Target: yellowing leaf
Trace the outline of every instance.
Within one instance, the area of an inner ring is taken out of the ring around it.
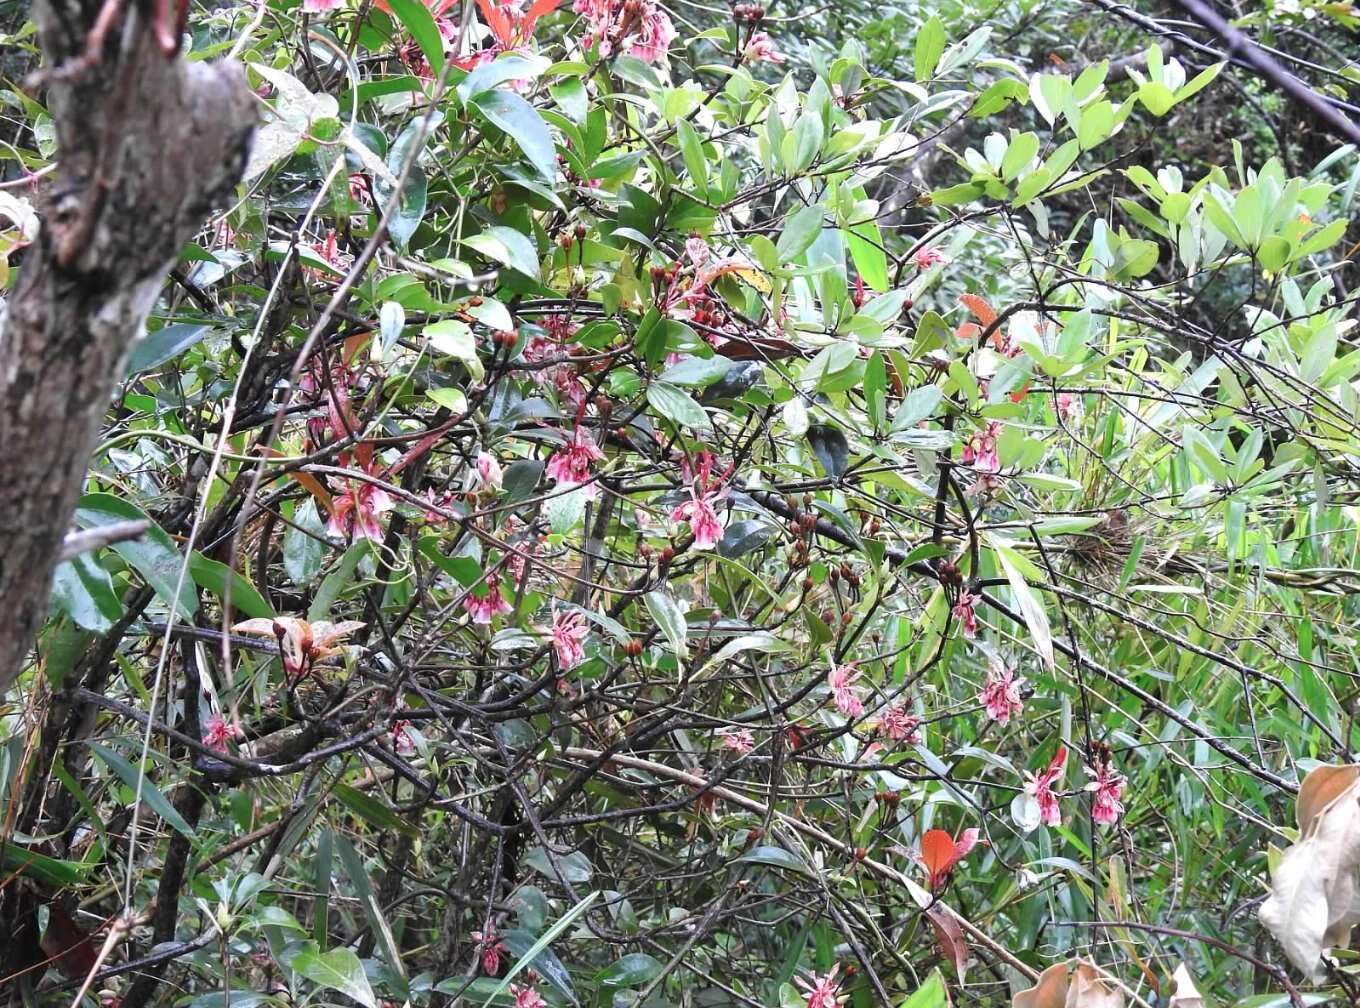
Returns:
[[[1082,960],[1074,959],[1049,967],[1040,975],[1034,987],[1017,993],[1012,1000],[1013,1008],[1124,1008],[1124,998],[1121,986],[1095,964]]]

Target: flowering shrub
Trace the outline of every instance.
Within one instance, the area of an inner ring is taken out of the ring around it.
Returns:
[[[1221,62],[1191,73],[1143,38],[1116,75],[1097,39],[1078,64],[1021,65],[1010,41],[1040,32],[1029,16],[913,6],[898,44],[849,33],[832,46],[792,12],[739,3],[730,10],[649,0],[312,0],[194,10],[193,56],[235,51],[247,63],[263,116],[244,182],[184,251],[136,350],[76,517],[82,529],[147,518],[151,531],[68,560],[58,570],[52,617],[0,723],[5,858],[16,929],[0,977],[39,978],[51,963],[123,1005],[318,1002],[339,995],[377,1005],[1150,1004],[1184,959],[1205,990],[1234,998],[1298,993],[1248,909],[1271,884],[1266,823],[1281,819],[1316,760],[1349,760],[1358,433],[1353,149],[1325,158],[1220,150],[1180,159],[1156,141],[1177,115],[1235,99]],[[105,959],[67,970],[77,947],[51,911],[79,904],[78,934],[116,932]],[[50,159],[36,98],[11,103],[32,131],[26,171]],[[1355,989],[1352,964],[1312,974],[1327,995]],[[70,998],[54,973],[34,988],[45,1004]],[[1282,947],[1305,925],[1280,909]]]

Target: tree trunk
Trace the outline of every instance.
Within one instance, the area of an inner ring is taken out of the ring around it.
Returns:
[[[131,346],[142,332],[170,265],[213,207],[228,199],[243,167],[256,113],[240,67],[236,63],[192,63],[165,54],[157,43],[147,0],[107,0],[113,17],[100,58],[86,59],[87,39],[101,12],[100,0],[39,0],[34,9],[47,69],[47,98],[58,136],[59,172],[49,191],[40,234],[25,256],[0,340],[0,614],[0,693],[15,679],[46,616],[57,555],[81,491],[90,454]]]

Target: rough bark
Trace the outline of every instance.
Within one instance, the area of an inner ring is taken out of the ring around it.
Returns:
[[[166,55],[156,43],[146,0],[130,0],[116,18],[98,60],[85,60],[88,36],[101,11],[100,1],[40,0],[33,8],[45,57],[47,100],[57,131],[59,170],[49,194],[39,238],[27,252],[0,339],[0,613],[0,693],[14,681],[48,611],[51,582],[103,416],[134,341],[139,337],[171,263],[213,207],[227,201],[244,165],[255,111],[241,68],[233,63],[192,63]]]

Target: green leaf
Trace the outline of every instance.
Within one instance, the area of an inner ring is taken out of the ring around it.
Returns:
[[[310,585],[319,573],[326,546],[324,540],[325,528],[320,518],[314,498],[309,497],[297,506],[292,517],[292,524],[285,529],[283,540],[283,562],[285,573],[294,584],[300,587]]]
[[[1001,163],[1002,178],[1008,181],[1012,180],[1031,164],[1039,150],[1039,138],[1034,132],[1024,132],[1014,137],[1007,147]]]
[[[662,590],[655,590],[645,594],[644,599],[647,609],[667,640],[674,654],[683,661],[686,656],[688,629],[684,613],[673,596]]]
[[[840,428],[827,425],[813,425],[808,428],[807,439],[824,471],[832,480],[839,480],[848,470],[850,449],[847,437]]]
[[[307,618],[311,623],[327,619],[335,601],[345,588],[353,586],[355,582],[354,574],[361,560],[370,553],[371,547],[367,539],[360,539],[349,547],[334,570],[326,576],[316,593],[308,610]]]
[[[471,99],[493,89],[507,81],[536,79],[551,64],[543,57],[515,52],[502,54],[496,58],[475,67],[457,86],[456,91],[459,97],[465,104]]]
[[[374,193],[379,207],[385,212],[396,194],[395,184],[408,160],[414,161],[406,175],[397,206],[391,213],[388,230],[398,247],[404,251],[422,220],[428,203],[428,183],[424,172],[414,160],[420,157],[420,148],[416,148],[416,141],[420,138],[422,147],[442,119],[442,114],[433,111],[425,120],[418,119],[407,125],[392,146],[387,158],[387,164],[391,177],[379,176],[373,180]],[[421,137],[422,127],[425,135]]]
[[[589,100],[585,86],[579,78],[572,77],[553,83],[548,89],[555,102],[571,121],[579,125],[585,121],[589,110]]]
[[[196,613],[198,601],[192,578],[186,572],[181,586],[182,557],[174,542],[160,526],[152,522],[148,531],[138,538],[113,544],[111,548],[141,575],[162,599],[169,602],[177,598],[180,616],[187,618]],[[125,499],[106,493],[94,493],[81,498],[74,519],[82,528],[92,528],[119,522],[151,519],[139,508]]]
[[[810,878],[815,876],[814,871],[801,857],[782,847],[767,845],[761,845],[754,848],[737,859],[741,863],[760,864],[790,870]]]
[[[430,9],[418,0],[390,0],[390,6],[394,15],[417,43],[431,70],[434,78],[438,79],[442,73],[444,62],[443,40]]]
[[[556,149],[548,126],[535,108],[517,94],[504,90],[496,90],[481,94],[470,103],[514,141],[544,180],[551,181],[556,177]]]
[[[793,262],[809,248],[820,233],[825,213],[819,203],[802,207],[787,218],[776,245],[776,250],[782,263]]]
[[[643,986],[658,976],[664,967],[658,959],[645,953],[633,953],[622,957],[598,973],[596,977],[597,984],[603,987],[628,988]]]
[[[707,198],[708,194],[707,180],[708,174],[708,165],[703,152],[702,143],[697,132],[687,119],[680,119],[677,123],[677,141],[687,173],[696,192],[702,197]]]
[[[915,991],[901,1004],[899,1008],[947,1008],[949,1001],[945,984],[937,967],[930,974],[922,985]]]
[[[890,283],[887,258],[880,229],[874,222],[868,221],[846,229],[846,240],[856,269],[865,285],[873,291],[886,292]]]
[[[465,365],[474,381],[480,381],[486,372],[477,350],[476,341],[470,327],[459,319],[448,319],[426,325],[422,332],[432,349],[441,354],[455,358]]]
[[[532,241],[521,232],[503,225],[495,225],[478,234],[462,239],[463,243],[490,258],[519,271],[534,279],[539,279],[539,255]]]
[[[714,356],[709,358],[689,357],[668,368],[659,378],[660,382],[686,387],[706,387],[723,378],[732,367],[734,362],[723,356]]]
[[[205,338],[213,329],[213,325],[193,323],[173,323],[146,335],[135,344],[129,357],[126,374],[130,376],[153,369],[173,359]]]
[[[646,391],[646,398],[650,406],[661,416],[678,425],[698,429],[707,429],[710,425],[707,414],[702,406],[688,394],[674,385],[661,381],[650,383]]]
[[[914,72],[917,83],[927,81],[933,74],[946,45],[946,37],[942,23],[937,15],[932,15],[920,28],[915,39],[914,54]]]
[[[67,615],[77,626],[97,632],[108,631],[124,613],[124,608],[114,589],[109,573],[88,554],[82,554],[58,565],[55,571],[52,598],[55,609]]]
[[[0,848],[0,868],[7,877],[16,873],[56,888],[61,888],[82,883],[91,866],[78,862],[52,858],[10,841]]]
[[[796,122],[793,130],[785,137],[781,144],[781,159],[786,174],[791,176],[800,174],[811,165],[820,151],[823,143],[825,130],[821,116],[816,111],[805,109]]]
[[[136,791],[140,782],[141,799],[167,824],[192,840],[196,839],[195,831],[174,807],[155,784],[123,756],[99,744],[91,743],[89,748],[108,768],[128,786]]]
[[[358,853],[348,838],[342,835],[334,835],[335,849],[370,925],[384,959],[393,972],[402,977],[406,977],[406,971],[396,942],[381,906],[375,895],[365,867]]]
[[[248,617],[273,619],[275,613],[254,585],[236,571],[195,551],[191,559],[190,572],[195,582],[200,586],[214,593],[225,603],[228,597],[228,586],[230,586],[230,604]]]
[[[306,946],[293,957],[290,965],[295,972],[323,988],[337,991],[370,1008],[377,1008],[377,1002],[360,960],[353,950],[345,947],[336,947],[322,954],[315,946],[315,942],[308,942]]]
[[[534,965],[537,955],[549,946],[554,939],[588,909],[599,896],[599,892],[595,890],[575,905],[527,949],[517,955],[516,962],[494,990],[483,1003],[482,1008],[487,1008],[491,1001],[509,986],[510,982],[523,970]],[[572,1002],[577,1003],[574,991],[570,988],[568,979],[568,987],[564,992]],[[507,944],[511,943],[507,934]]]
[[[1031,636],[1035,648],[1047,669],[1051,672],[1055,666],[1051,631],[1049,622],[1043,606],[1038,596],[1026,581],[1021,569],[1027,562],[1009,545],[992,538],[990,543],[999,561]]]

